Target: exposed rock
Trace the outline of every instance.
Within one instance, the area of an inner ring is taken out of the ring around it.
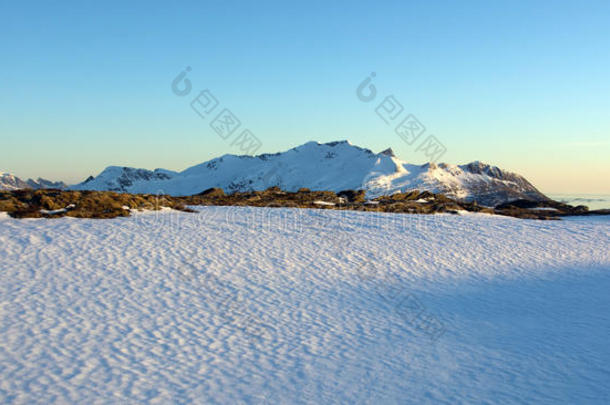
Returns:
[[[397,157],[396,156],[393,151],[392,148],[388,148],[379,153],[386,156],[395,157]]]
[[[348,201],[346,202],[355,203],[360,203],[365,201],[365,197],[366,193],[365,190],[344,190],[337,193],[338,198],[339,197],[343,197]]]
[[[198,196],[213,197],[221,197],[225,196],[225,195],[224,191],[220,188],[210,188],[205,190],[198,194],[197,193]]]
[[[413,191],[378,197],[373,200],[364,200],[362,190],[345,190],[338,195],[331,191],[312,191],[286,192],[277,187],[272,187],[264,191],[238,192],[226,195],[222,189],[212,188],[193,196],[174,197],[167,195],[141,194],[131,194],[108,191],[103,192],[97,191],[35,190],[30,189],[7,191],[0,191],[0,211],[5,211],[15,218],[36,217],[52,217],[69,216],[83,218],[110,218],[118,216],[128,216],[132,210],[147,209],[155,210],[165,207],[192,212],[184,207],[197,205],[281,207],[331,209],[420,214],[443,213],[457,214],[461,211],[468,211],[503,215],[529,219],[558,219],[563,216],[576,215],[610,215],[610,210],[587,211],[585,207],[575,207],[554,201],[536,202],[519,200],[493,208],[481,206],[475,202],[457,201],[440,194]]]

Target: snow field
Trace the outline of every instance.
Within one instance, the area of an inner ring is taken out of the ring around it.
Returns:
[[[198,214],[170,211],[135,213],[132,217],[107,220],[88,220],[68,218],[16,220],[0,215],[0,402],[5,403],[91,402],[96,403],[483,403],[604,403],[609,401],[610,349],[605,341],[610,334],[609,295],[610,282],[609,223],[605,217],[572,218],[561,221],[530,221],[487,215],[410,215],[282,208],[227,207],[196,207]]]

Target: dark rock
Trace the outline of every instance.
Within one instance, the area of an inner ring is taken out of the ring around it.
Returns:
[[[535,208],[539,207],[539,202],[537,201],[523,199],[519,199],[517,200],[516,200],[497,205],[495,208],[497,209],[518,208]]]
[[[280,187],[276,186],[274,186],[267,188],[264,192],[264,194],[277,193],[283,193]]]
[[[348,202],[353,203],[361,203],[365,201],[365,194],[366,194],[365,190],[344,190],[337,193],[338,198],[339,197],[343,197],[343,198],[347,199]]]
[[[393,151],[392,148],[388,148],[381,152],[380,153],[380,154],[392,157],[396,157],[396,156]]]
[[[220,188],[209,188],[198,194],[197,193],[198,196],[213,197],[221,197],[225,196],[225,195],[224,191]]]

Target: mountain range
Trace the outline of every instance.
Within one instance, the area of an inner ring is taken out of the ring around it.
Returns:
[[[115,191],[132,193],[165,194],[176,196],[196,194],[210,188],[221,188],[228,193],[242,191],[264,190],[275,185],[286,191],[296,191],[301,188],[334,191],[365,189],[369,198],[413,190],[428,191],[440,193],[461,201],[475,201],[481,205],[492,206],[518,199],[541,201],[549,199],[522,176],[478,161],[462,165],[428,163],[421,165],[410,164],[397,158],[390,148],[376,154],[368,149],[353,145],[348,141],[324,143],[309,142],[284,152],[254,156],[227,154],[189,168],[180,172],[162,169],[149,170],[128,167],[110,166],[96,176],[91,176],[83,182],[70,187],[62,182],[53,182],[42,179],[24,181],[8,173],[0,173],[0,189],[13,190],[23,188],[55,188],[81,190]]]
[[[38,180],[29,179],[24,181],[18,177],[11,174],[7,173],[0,172],[0,190],[10,190],[25,189],[29,188],[34,189],[44,189],[49,188],[64,189],[69,188],[67,184],[61,181],[55,182],[41,178],[36,179]]]
[[[397,158],[390,148],[376,154],[368,149],[352,145],[348,140],[326,143],[309,142],[281,153],[252,156],[227,154],[178,172],[162,169],[151,170],[114,166],[108,167],[99,174],[69,188],[77,190],[105,190],[134,193],[150,193],[167,194],[175,196],[196,194],[210,188],[221,188],[228,193],[242,191],[263,190],[276,185],[286,191],[297,191],[300,187],[316,190],[340,191],[350,189],[365,189],[369,198],[413,190],[428,191],[440,193],[461,201],[475,201],[482,205],[491,206],[518,199],[526,199],[540,201],[549,199],[522,176],[478,161],[462,165],[428,163],[421,165],[410,164]]]

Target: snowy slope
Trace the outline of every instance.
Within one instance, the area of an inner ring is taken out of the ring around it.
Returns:
[[[156,169],[152,171],[144,169],[138,169],[126,167],[109,166],[95,178],[91,176],[82,183],[71,189],[91,190],[130,191],[147,184],[150,188],[156,182],[170,180],[178,173],[162,169]],[[159,191],[140,191],[150,193],[156,193]]]
[[[484,215],[402,215],[358,212],[237,207],[199,207],[200,214],[159,212],[109,220],[57,219],[16,220],[0,215],[0,403],[75,403],[336,404],[573,403],[602,404],[610,401],[610,345],[606,344],[610,331],[610,224],[606,218],[584,217],[558,221],[531,221]],[[423,319],[435,320],[446,332],[433,336]]]
[[[296,191],[302,187],[318,190],[339,191],[349,189],[366,189],[368,198],[416,189],[446,194],[455,198],[470,201],[475,200],[486,205],[494,205],[519,198],[546,199],[543,195],[523,177],[479,162],[459,166],[443,164],[412,165],[400,160],[389,150],[376,154],[369,150],[352,145],[346,141],[322,144],[310,142],[282,153],[247,156],[226,155],[192,167],[178,173],[157,169],[153,171],[112,166],[106,169],[99,175],[73,187],[77,189],[110,190],[138,193],[166,193],[172,195],[192,195],[212,187],[218,187],[228,192],[239,191],[262,190],[272,186],[279,186],[286,191]]]

